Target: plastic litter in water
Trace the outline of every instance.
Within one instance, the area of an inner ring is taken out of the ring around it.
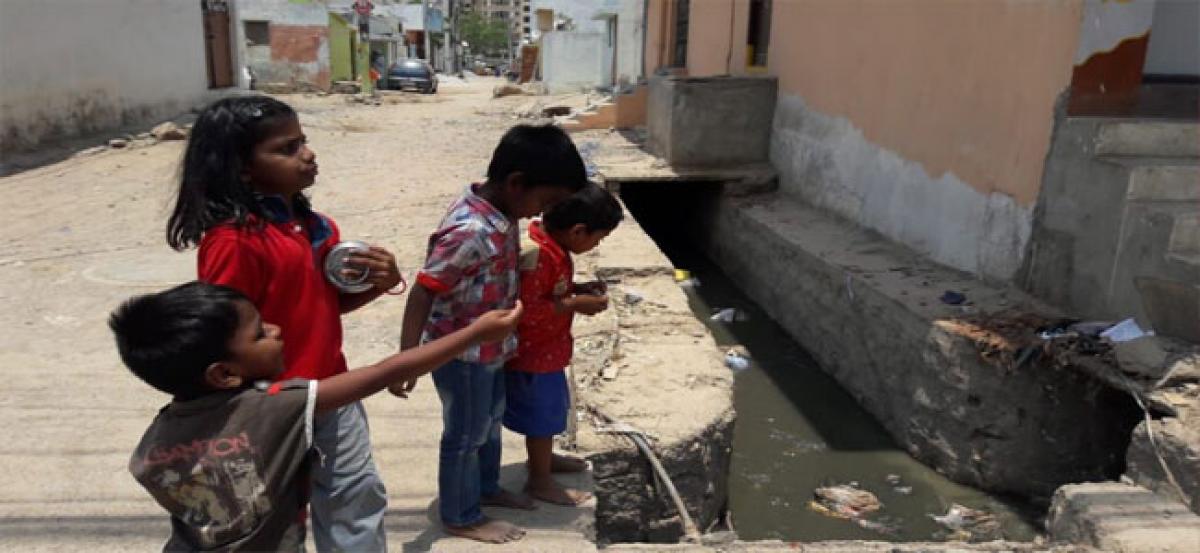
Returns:
[[[711,316],[711,320],[725,323],[742,322],[748,320],[747,315],[741,310],[734,308],[724,308],[717,311]]]
[[[726,366],[735,371],[741,371],[750,367],[750,360],[748,352],[744,348],[738,347],[729,349],[725,356],[725,362]]]
[[[1100,337],[1115,343],[1130,341],[1147,336],[1153,336],[1154,332],[1143,330],[1133,318],[1129,318],[1100,333]]]

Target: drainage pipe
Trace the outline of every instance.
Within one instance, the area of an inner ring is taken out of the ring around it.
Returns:
[[[690,516],[682,499],[664,467],[647,442],[645,434],[639,430],[626,423],[612,421],[608,417],[601,415],[609,426],[597,430],[601,433],[609,433],[622,435],[632,440],[644,457],[648,458],[658,480],[663,484],[681,517],[684,533],[684,542],[701,543],[701,535],[694,521]]]

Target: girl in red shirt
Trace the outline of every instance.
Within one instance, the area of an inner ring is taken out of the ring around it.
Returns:
[[[333,220],[313,211],[303,191],[313,185],[318,172],[315,153],[309,148],[295,111],[285,103],[265,96],[226,98],[207,106],[193,126],[182,165],[178,198],[167,228],[167,243],[177,251],[198,245],[198,279],[238,289],[259,309],[263,319],[281,327],[286,370],[278,378],[323,379],[346,371],[340,316],[369,303],[402,281],[393,256],[379,246],[350,257],[351,265],[369,269],[372,290],[356,294],[342,293],[324,278],[322,267],[325,254],[341,239]],[[386,493],[373,463],[365,413],[359,402],[317,418],[313,441],[329,461],[314,467],[311,499],[314,539],[318,550],[381,551],[386,548],[383,527]]]

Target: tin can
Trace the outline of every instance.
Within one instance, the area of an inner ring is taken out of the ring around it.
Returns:
[[[326,279],[338,289],[347,293],[360,293],[371,289],[373,285],[367,281],[371,272],[366,268],[349,267],[348,262],[349,256],[355,252],[365,251],[369,250],[369,245],[360,241],[344,241],[335,245],[326,255],[323,266]],[[354,276],[343,275],[343,270],[348,268],[360,272]]]

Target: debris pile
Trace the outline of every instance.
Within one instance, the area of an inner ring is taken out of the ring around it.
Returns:
[[[809,502],[810,509],[827,516],[849,520],[862,528],[884,534],[894,534],[898,532],[897,526],[884,520],[872,520],[865,518],[881,510],[883,505],[873,493],[858,488],[856,483],[819,487],[814,490],[814,500]]]

